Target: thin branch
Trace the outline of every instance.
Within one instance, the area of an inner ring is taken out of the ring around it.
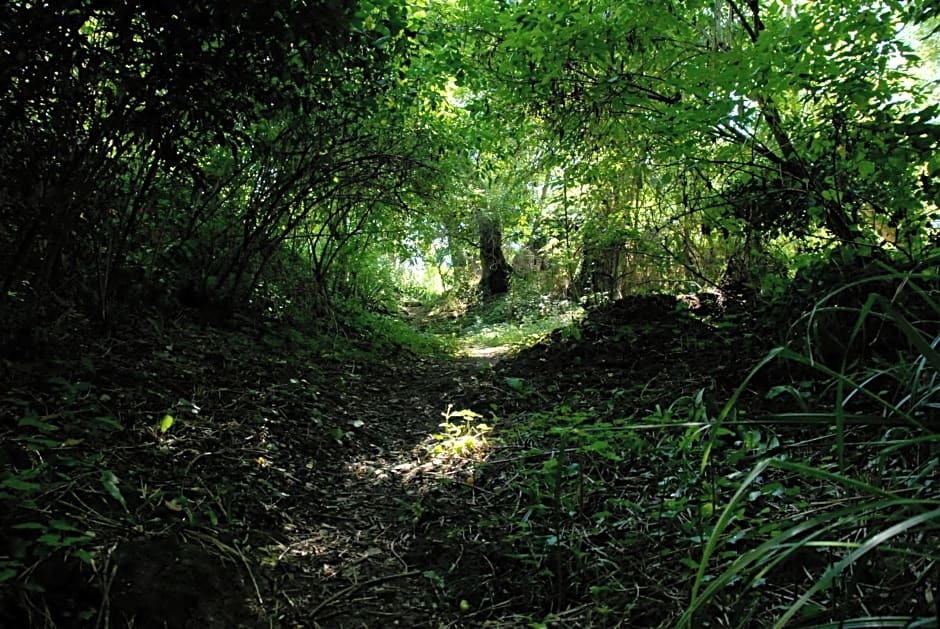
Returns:
[[[754,20],[754,26],[752,27],[744,13],[734,0],[728,0],[728,2],[739,21],[748,34],[753,44],[757,42],[760,30],[764,27],[758,15],[758,7],[756,2],[750,2],[749,4],[753,14]]]

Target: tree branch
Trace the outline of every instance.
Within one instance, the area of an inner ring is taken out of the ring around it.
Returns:
[[[759,7],[756,0],[747,0],[750,9],[752,13],[754,22],[753,26],[748,22],[748,18],[734,0],[728,0],[729,5],[748,35],[752,42],[756,43],[760,31],[764,29],[764,25],[760,19],[759,14]]]

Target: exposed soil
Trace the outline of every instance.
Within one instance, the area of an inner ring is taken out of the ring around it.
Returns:
[[[552,612],[555,626],[669,626],[684,605],[686,585],[647,529],[657,522],[624,522],[647,540],[646,546],[618,547],[606,544],[602,530],[584,537],[596,549],[592,566],[560,545],[555,553],[522,553],[498,519],[522,500],[511,463],[534,452],[513,429],[524,416],[561,406],[593,412],[598,420],[627,422],[703,389],[719,405],[774,341],[749,326],[722,327],[677,308],[672,297],[626,299],[590,315],[579,334],[559,331],[519,355],[501,360],[420,357],[403,351],[380,358],[310,344],[299,334],[244,322],[222,331],[182,321],[140,320],[101,339],[81,319],[61,323],[58,330],[2,366],[3,464],[13,469],[42,468],[43,495],[34,497],[35,508],[0,516],[5,545],[0,554],[33,564],[27,578],[1,589],[4,626],[267,627],[382,627],[519,626]],[[64,558],[64,550],[36,554],[35,529],[14,526],[52,519],[93,533],[93,564]],[[444,448],[441,424],[448,409],[474,411],[496,429],[462,448]],[[655,472],[619,465],[618,490],[626,501],[657,491]],[[631,589],[606,597],[621,604],[614,612],[591,604],[591,588],[608,583],[613,573]],[[765,404],[759,378],[744,405]],[[540,443],[541,455],[557,445]]]

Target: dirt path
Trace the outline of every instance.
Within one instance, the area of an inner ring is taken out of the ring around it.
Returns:
[[[776,384],[801,381],[786,363],[767,364],[755,375],[749,371],[780,338],[772,320],[738,312],[718,320],[677,309],[675,299],[656,295],[625,299],[591,311],[576,329],[559,330],[511,357],[469,352],[465,358],[419,356],[404,350],[379,350],[350,330],[335,329],[339,343],[277,324],[242,321],[225,331],[186,321],[141,319],[106,335],[72,319],[23,345],[17,357],[0,358],[0,627],[132,627],[143,629],[446,627],[673,627],[684,612],[712,510],[734,492],[743,471],[769,452],[782,452],[796,460],[821,460],[829,451],[817,445],[832,432],[825,426],[722,426],[713,439],[702,438],[734,391],[736,412],[744,419],[798,411],[805,401],[766,395]],[[826,555],[807,553],[780,565],[758,600],[750,589],[710,603],[715,626],[731,626],[740,611],[745,624],[768,625],[774,612],[827,566]],[[769,471],[765,491],[748,493],[747,530],[791,526],[786,515],[829,500],[829,490]],[[881,613],[912,608],[905,585],[881,603]],[[858,444],[873,439],[862,424],[849,436]],[[854,464],[862,468],[875,459],[859,449]],[[926,603],[918,600],[916,614],[927,616]],[[737,544],[737,532],[720,543]]]
[[[659,561],[659,551],[641,536],[637,548],[583,548],[610,564],[584,565],[561,544],[552,551],[550,536],[541,531],[525,536],[528,517],[537,529],[542,508],[552,511],[559,496],[527,497],[532,488],[518,470],[538,476],[547,463],[565,458],[556,442],[524,443],[513,432],[518,421],[559,407],[592,414],[602,402],[608,417],[644,414],[658,403],[669,404],[679,394],[723,382],[736,387],[745,363],[733,367],[724,359],[733,349],[696,321],[673,317],[673,305],[642,302],[593,320],[583,339],[557,335],[511,358],[467,351],[468,358],[432,361],[401,355],[385,366],[365,365],[346,381],[341,411],[353,422],[362,422],[334,464],[315,475],[315,498],[286,511],[293,527],[288,542],[279,545],[277,592],[287,603],[281,607],[298,626],[351,627],[525,626],[551,614],[554,626],[658,626],[675,613],[671,569],[645,566]],[[623,610],[613,617],[591,609],[587,587],[611,582],[611,570],[631,586],[623,595]],[[450,419],[455,426],[497,425],[491,434],[458,430],[450,440],[435,439],[447,408],[472,410],[481,417]],[[615,480],[626,496],[644,496],[656,491],[648,472],[637,469],[634,476]],[[547,529],[591,539],[590,524],[563,516]],[[698,370],[688,363],[688,346],[696,341]],[[614,339],[627,324],[635,326],[635,335]],[[531,455],[533,463],[520,469],[518,463]],[[304,443],[294,440],[290,448],[303,451]],[[662,582],[652,581],[646,571],[657,573]],[[460,449],[461,439],[468,439],[471,447]],[[592,574],[596,582],[581,582]]]
[[[428,452],[447,410],[475,407],[482,396],[499,394],[484,376],[486,361],[432,359],[401,352],[382,358],[310,345],[300,335],[250,327],[222,331],[182,322],[137,323],[102,339],[78,320],[45,345],[32,347],[25,360],[0,362],[0,381],[7,393],[0,404],[3,472],[21,487],[35,487],[43,493],[0,516],[0,530],[9,543],[0,546],[0,555],[35,562],[22,589],[15,583],[0,584],[0,626],[87,626],[78,618],[110,618],[111,626],[160,627],[308,627],[447,626],[461,623],[466,614],[447,592],[446,573],[426,551],[419,527],[429,518],[422,505],[428,489],[467,474],[467,461],[434,457]],[[39,509],[39,519],[95,533],[81,542],[95,563],[81,563],[67,546],[50,548],[37,534],[12,528],[38,519],[32,508]]]
[[[492,386],[481,379],[479,360],[432,361],[409,357],[386,366],[364,365],[358,373],[350,374],[339,403],[350,430],[342,445],[336,443],[340,456],[331,464],[304,469],[306,496],[281,512],[287,536],[268,550],[277,557],[272,587],[278,594],[278,609],[299,626],[354,627],[405,626],[449,626],[461,623],[460,601],[449,600],[443,589],[445,576],[436,558],[425,556],[420,525],[430,517],[423,510],[424,495],[449,479],[459,483],[473,472],[471,463],[451,458],[435,458],[430,452],[448,407],[463,408]],[[320,436],[311,434],[311,443],[295,439],[290,442],[291,458],[300,458],[305,450],[318,448]]]
[[[556,437],[550,414],[531,444],[515,427],[561,407],[566,417],[621,418],[640,415],[686,391],[740,381],[740,367],[727,364],[725,357],[742,353],[696,321],[674,317],[672,308],[643,302],[588,321],[579,337],[556,335],[516,357],[426,358],[402,351],[382,357],[346,349],[338,353],[289,330],[245,326],[223,331],[182,322],[140,321],[103,339],[77,324],[26,360],[4,363],[0,379],[9,392],[0,405],[10,457],[42,492],[33,504],[45,517],[95,534],[81,542],[95,563],[64,559],[70,548],[49,548],[12,527],[37,518],[30,510],[0,516],[0,532],[14,533],[35,567],[29,574],[35,590],[3,588],[1,620],[11,626],[79,626],[89,617],[137,627],[389,627],[524,626],[552,614],[554,626],[655,626],[669,621],[674,576],[668,566],[644,567],[659,556],[637,557],[634,548],[655,549],[645,531],[627,546],[595,540],[589,515],[606,510],[605,501],[645,496],[657,491],[645,470],[599,466],[588,457],[565,462],[569,448]],[[568,477],[545,476],[549,470],[589,466],[601,485],[571,490]],[[596,584],[607,603],[624,610],[616,618],[590,604]],[[660,582],[647,584],[649,570],[657,571]],[[564,546],[562,537],[590,547]],[[450,409],[449,429],[440,427]]]

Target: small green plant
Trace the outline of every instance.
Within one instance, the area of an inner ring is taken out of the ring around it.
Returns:
[[[531,385],[523,379],[518,377],[504,377],[504,381],[509,388],[518,396],[522,398],[528,397],[533,395],[537,392]]]
[[[477,422],[483,417],[472,410],[466,409],[454,411],[451,405],[442,414],[446,420],[439,425],[444,431],[432,435],[432,442],[428,447],[428,452],[434,457],[447,456],[462,458],[474,458],[481,457],[487,449],[488,445],[487,436],[492,430],[491,426],[483,422]],[[453,423],[454,418],[462,419],[463,423]]]
[[[9,448],[19,453],[22,460],[16,465],[0,465],[0,509],[4,514],[0,518],[0,527],[5,530],[12,544],[6,549],[11,554],[0,562],[0,582],[16,577],[31,563],[59,550],[85,561],[91,561],[89,547],[94,539],[94,533],[80,528],[62,516],[52,515],[42,502],[49,494],[61,491],[71,485],[61,470],[73,468],[94,469],[94,462],[72,458],[67,448],[81,441],[65,437],[57,415],[40,416],[28,410],[17,423],[17,431],[9,442]],[[73,385],[61,378],[53,383],[69,401],[87,393],[90,387],[81,383]]]
[[[402,511],[398,517],[399,521],[417,524],[421,519],[425,511],[425,506],[422,498],[420,495],[409,501],[401,501]]]
[[[91,554],[83,548],[93,541],[95,535],[92,531],[82,530],[67,521],[56,519],[51,519],[44,521],[35,521],[25,522],[12,526],[13,530],[22,531],[32,531],[36,533],[35,543],[50,551],[64,549],[71,555],[90,563],[92,559]]]

